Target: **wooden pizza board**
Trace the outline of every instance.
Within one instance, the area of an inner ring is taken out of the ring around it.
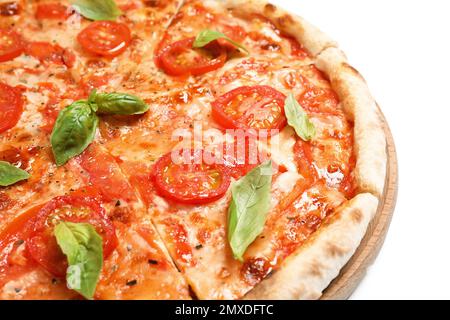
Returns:
[[[360,246],[352,258],[342,270],[339,275],[329,286],[324,292],[321,299],[326,300],[343,300],[349,298],[363,279],[368,269],[373,263],[378,255],[386,237],[396,204],[398,185],[398,167],[396,151],[394,141],[390,130],[384,115],[382,115],[387,139],[388,162],[386,184],[383,197],[379,206],[378,211],[374,219],[369,226],[367,233]]]

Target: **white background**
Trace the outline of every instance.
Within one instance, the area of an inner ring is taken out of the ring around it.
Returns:
[[[377,260],[352,298],[357,299],[450,299],[450,204],[450,1],[445,0],[277,0],[272,0],[273,4],[278,4],[304,17],[337,40],[351,62],[364,76],[388,120],[396,142],[399,160],[400,184],[397,206],[387,239]]]

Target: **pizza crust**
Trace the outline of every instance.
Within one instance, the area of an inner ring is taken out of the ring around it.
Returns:
[[[304,299],[311,300],[320,298],[322,292],[338,274],[355,252],[366,232],[368,226],[377,211],[378,200],[375,196],[366,193],[358,195],[353,199],[341,206],[331,220],[320,228],[308,242],[282,263],[279,269],[253,289],[243,298],[250,300],[281,300]]]
[[[234,15],[247,17],[255,14],[263,16],[270,20],[277,28],[292,36],[308,50],[311,55],[316,56],[326,48],[338,46],[336,42],[317,28],[302,18],[274,5],[269,2],[262,0],[225,0],[225,5],[228,9],[232,9]]]
[[[348,118],[354,123],[354,144],[356,157],[357,161],[354,173],[358,192],[368,192],[380,197],[383,193],[386,176],[387,161],[386,138],[384,131],[383,123],[380,116],[380,111],[375,101],[370,92],[364,79],[355,68],[349,65],[345,56],[342,51],[336,48],[328,48],[319,55],[316,59],[316,63],[317,67],[327,74],[334,90],[338,95]]]

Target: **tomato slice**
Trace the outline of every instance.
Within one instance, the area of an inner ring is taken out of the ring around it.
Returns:
[[[51,44],[47,42],[31,42],[26,45],[25,50],[27,54],[32,56],[45,63],[52,63],[61,65],[65,65],[69,67],[73,66],[75,58],[73,54],[56,44]]]
[[[201,49],[193,49],[194,37],[181,40],[164,47],[158,54],[158,64],[163,69],[166,74],[173,76],[201,75],[220,68],[225,64],[227,57],[227,52],[225,48],[219,45],[217,41],[214,42]]]
[[[231,181],[227,168],[223,165],[219,164],[207,164],[205,161],[206,152],[199,150],[190,150],[188,155],[182,157],[180,164],[173,162],[171,153],[166,154],[157,161],[153,169],[153,178],[155,187],[158,193],[164,197],[179,203],[192,204],[206,204],[220,199],[227,191]]]
[[[47,19],[60,20],[64,20],[69,17],[71,13],[68,9],[68,7],[62,4],[58,3],[54,2],[56,3],[47,3],[39,4],[36,9],[36,18],[42,20]]]
[[[306,91],[302,93],[298,100],[301,106],[309,113],[322,113],[334,115],[339,115],[338,103],[339,105],[339,100],[336,94],[333,90],[329,89],[319,88],[321,87],[310,86]]]
[[[20,119],[21,115],[23,111],[23,102],[21,93],[19,89],[10,86],[0,82],[0,133],[2,133],[9,129],[13,128],[17,124]]]
[[[284,105],[286,97],[281,93],[269,86],[244,86],[233,90],[225,94],[212,103],[212,116],[220,125],[228,129],[267,129],[265,130],[276,129],[281,130],[286,126],[287,120],[284,114]]]
[[[0,62],[3,62],[11,60],[19,56],[23,53],[24,49],[24,43],[21,36],[13,30],[9,29],[0,29]]]
[[[85,50],[92,54],[109,57],[116,57],[125,51],[131,43],[131,32],[126,24],[110,21],[97,21],[92,23],[78,34],[77,40]]]
[[[98,148],[96,144],[91,144],[81,155],[77,157],[77,160],[87,176],[89,183],[98,189],[104,201],[110,202],[119,200],[132,201],[136,200],[136,196],[134,191],[120,169],[114,157]]]
[[[39,210],[35,218],[29,220],[27,227],[31,230],[30,238],[26,240],[27,250],[31,257],[44,268],[55,276],[63,277],[66,273],[67,267],[67,259],[57,244],[56,239],[53,233],[54,226],[60,221],[64,221],[78,223],[88,223],[94,226],[95,230],[103,237],[103,253],[105,258],[109,256],[115,248],[117,244],[117,240],[114,226],[108,218],[105,211],[94,197],[70,196],[56,197]]]

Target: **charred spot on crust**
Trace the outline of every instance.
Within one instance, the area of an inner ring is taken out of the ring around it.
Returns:
[[[323,276],[322,271],[322,265],[316,261],[313,261],[310,265],[309,270],[309,274],[313,277],[317,277],[319,278]]]
[[[286,14],[278,18],[278,23],[282,28],[294,24],[294,20],[291,15]]]
[[[16,2],[8,2],[4,3],[1,3],[0,6],[0,16],[6,16],[4,17],[17,15],[20,13],[21,9],[20,5]]]
[[[241,274],[245,281],[250,285],[254,286],[265,278],[272,270],[272,266],[270,262],[265,258],[253,258],[246,261],[241,269]]]
[[[265,12],[270,13],[272,13],[276,12],[277,8],[275,5],[269,3],[267,4],[266,4],[264,8]]]
[[[329,243],[327,247],[327,251],[330,256],[335,257],[340,257],[344,255],[345,254],[345,250],[333,243]]]
[[[354,222],[359,224],[360,223],[362,222],[363,218],[363,212],[359,209],[353,209],[351,213],[351,217]]]

